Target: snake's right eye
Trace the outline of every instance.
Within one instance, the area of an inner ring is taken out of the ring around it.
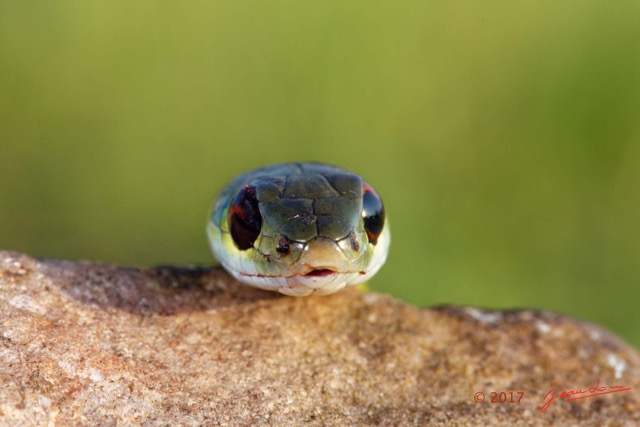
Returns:
[[[260,234],[262,223],[262,218],[259,209],[259,203],[256,196],[256,192],[253,186],[247,185],[240,189],[234,198],[230,206],[228,214],[228,222],[231,235],[236,246],[241,250],[246,250],[252,247],[254,243]]]

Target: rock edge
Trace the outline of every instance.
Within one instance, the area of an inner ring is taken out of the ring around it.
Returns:
[[[636,425],[640,420],[640,357],[637,351],[602,328],[559,315],[535,310],[493,311],[453,306],[420,309],[379,294],[348,290],[326,297],[291,298],[243,286],[218,268],[182,267],[128,268],[88,262],[37,260],[18,253],[0,252],[0,425],[414,425]],[[587,390],[599,381],[599,386],[625,385],[629,390],[567,402],[555,399],[544,413],[538,411],[548,390]],[[521,403],[490,403],[492,392],[513,392]]]

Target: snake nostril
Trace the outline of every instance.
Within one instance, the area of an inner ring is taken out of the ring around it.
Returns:
[[[356,234],[352,231],[349,235],[349,241],[351,246],[354,251],[358,252],[360,248],[359,242],[358,242]]]
[[[281,236],[276,246],[276,250],[279,254],[284,255],[288,253],[290,249],[290,240],[285,236]]]

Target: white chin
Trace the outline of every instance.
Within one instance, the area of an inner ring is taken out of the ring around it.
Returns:
[[[267,290],[280,292],[280,293],[292,296],[306,296],[311,294],[318,295],[327,295],[338,291],[346,286],[353,285],[360,283],[366,279],[368,275],[357,273],[335,273],[322,276],[300,276],[280,277],[246,275],[233,271],[232,275],[238,280],[244,283]]]
[[[378,240],[377,247],[365,273],[358,272],[336,273],[324,275],[310,275],[302,276],[298,275],[289,277],[277,276],[262,276],[255,274],[243,274],[234,269],[232,265],[222,262],[226,269],[239,281],[252,286],[292,296],[327,295],[338,291],[347,286],[357,285],[366,281],[373,277],[385,262],[390,241],[390,235],[387,225]]]

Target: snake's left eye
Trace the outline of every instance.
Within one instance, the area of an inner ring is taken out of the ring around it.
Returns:
[[[247,185],[237,193],[230,206],[228,214],[228,222],[231,235],[236,246],[241,250],[245,250],[251,248],[261,232],[262,218],[259,209],[259,203],[256,196],[255,187]]]
[[[362,213],[365,230],[371,244],[375,245],[383,229],[385,218],[384,206],[381,199],[375,190],[369,185],[365,183],[363,187],[363,208]]]

